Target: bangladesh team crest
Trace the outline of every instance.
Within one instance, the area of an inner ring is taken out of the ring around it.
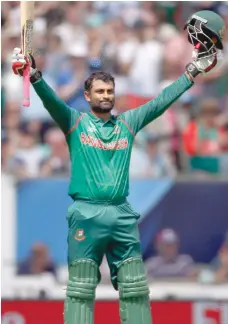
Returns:
[[[75,234],[74,238],[78,241],[81,241],[85,239],[86,237],[84,234],[84,230],[82,229],[78,229]]]
[[[225,26],[223,26],[223,27],[220,31],[219,29],[219,34],[222,40],[224,38],[225,32]]]

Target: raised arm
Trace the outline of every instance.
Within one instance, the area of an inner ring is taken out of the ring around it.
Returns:
[[[13,53],[13,57],[12,68],[15,74],[22,76],[25,68],[30,64],[30,81],[35,91],[43,103],[44,106],[48,111],[52,117],[62,130],[64,133],[68,133],[71,128],[80,115],[80,113],[69,107],[64,101],[60,99],[42,77],[42,73],[36,69],[35,58],[31,55],[29,55],[29,60],[22,54],[20,48],[15,48]]]
[[[149,123],[161,115],[166,110],[187,90],[193,86],[193,82],[184,74],[169,86],[163,90],[159,96],[143,105],[135,109],[126,112],[122,114],[123,119],[127,122],[135,134]]]
[[[213,51],[210,55],[200,55],[201,51],[199,44],[194,47],[193,54],[193,61],[186,65],[186,72],[182,75],[174,82],[169,86],[164,89],[159,96],[145,104],[133,110],[130,110],[122,114],[121,116],[129,126],[134,134],[135,134],[141,129],[156,118],[158,117],[168,108],[186,91],[191,88],[194,83],[193,81],[196,76],[202,73],[207,73],[216,66],[217,62],[217,52],[214,48]]]

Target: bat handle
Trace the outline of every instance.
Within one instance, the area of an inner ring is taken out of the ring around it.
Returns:
[[[31,67],[27,66],[23,73],[23,106],[25,107],[29,107],[30,105],[30,68]]]

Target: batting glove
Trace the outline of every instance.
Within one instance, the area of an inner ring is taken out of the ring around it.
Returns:
[[[34,57],[30,54],[28,54],[28,57],[22,54],[22,52],[20,48],[14,48],[12,58],[12,69],[15,75],[23,76],[23,73],[25,69],[26,69],[29,64],[30,68],[30,81],[33,82],[34,82],[41,78],[42,75],[40,71],[37,70],[35,61]]]
[[[214,55],[202,57],[198,58],[199,50],[196,45],[193,51],[193,55],[192,53],[193,58],[193,62],[190,63],[186,65],[186,70],[191,77],[192,78],[194,79],[198,74],[203,73],[201,74],[206,74],[210,71],[216,66],[217,62],[217,53],[215,48],[214,53]]]

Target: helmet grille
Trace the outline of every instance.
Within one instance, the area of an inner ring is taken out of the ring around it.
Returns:
[[[194,18],[187,24],[188,37],[189,41],[193,44],[194,48],[197,44],[198,52],[198,57],[209,57],[214,56],[217,52],[215,44],[216,42],[216,38],[214,34],[207,28],[205,27],[204,23]]]

